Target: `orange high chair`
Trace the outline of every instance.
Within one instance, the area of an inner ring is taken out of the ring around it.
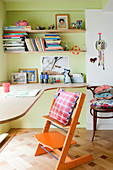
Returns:
[[[43,154],[48,153],[58,160],[55,170],[68,170],[72,168],[76,167],[92,160],[93,159],[91,154],[86,155],[75,159],[73,160],[67,155],[70,145],[75,144],[76,144],[76,142],[72,140],[74,133],[77,124],[79,124],[78,121],[83,104],[85,98],[85,94],[81,92],[77,101],[76,107],[75,107],[73,112],[73,116],[70,120],[69,124],[67,125],[66,126],[59,122],[59,121],[52,118],[48,115],[44,116],[43,117],[47,119],[44,127],[42,133],[34,135],[36,139],[38,142],[38,146],[36,150],[35,155],[36,156]],[[55,130],[56,131],[49,131],[50,127],[50,125],[53,125],[57,127],[58,128],[62,129],[62,130],[67,132],[67,135],[66,136],[62,134]],[[52,151],[59,155],[59,158],[54,155],[51,153]],[[67,131],[64,129],[62,128],[65,127],[66,127],[69,126],[69,130]],[[54,104],[55,100],[54,98],[51,108]]]

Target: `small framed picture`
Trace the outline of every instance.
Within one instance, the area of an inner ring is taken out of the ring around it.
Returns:
[[[69,15],[67,14],[56,14],[56,29],[69,29]]]
[[[27,83],[27,78],[26,73],[12,73],[12,83],[14,84],[23,83]]]
[[[37,69],[19,69],[19,72],[22,73],[26,73],[27,75],[27,82],[30,83],[37,83],[37,76],[38,78],[37,71],[38,73]]]

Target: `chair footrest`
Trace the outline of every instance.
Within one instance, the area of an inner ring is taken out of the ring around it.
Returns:
[[[53,150],[54,149],[62,148],[65,140],[66,136],[60,133],[60,132],[55,131],[51,131],[49,132],[37,134],[34,135],[36,139],[37,139],[39,143],[43,145],[43,147],[47,147]],[[76,142],[72,140],[71,143],[72,144],[76,144]]]

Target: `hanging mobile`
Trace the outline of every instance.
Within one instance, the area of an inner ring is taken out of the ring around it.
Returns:
[[[103,66],[103,70],[105,70],[104,63],[104,51],[106,47],[107,46],[105,41],[101,39],[101,34],[103,33],[98,33],[99,37],[99,39],[100,40],[96,41],[96,48],[98,51],[98,66],[102,65]]]

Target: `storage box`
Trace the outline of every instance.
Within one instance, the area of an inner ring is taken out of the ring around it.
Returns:
[[[84,83],[84,78],[82,74],[81,73],[79,74],[72,74],[73,78],[72,76],[73,83]]]

